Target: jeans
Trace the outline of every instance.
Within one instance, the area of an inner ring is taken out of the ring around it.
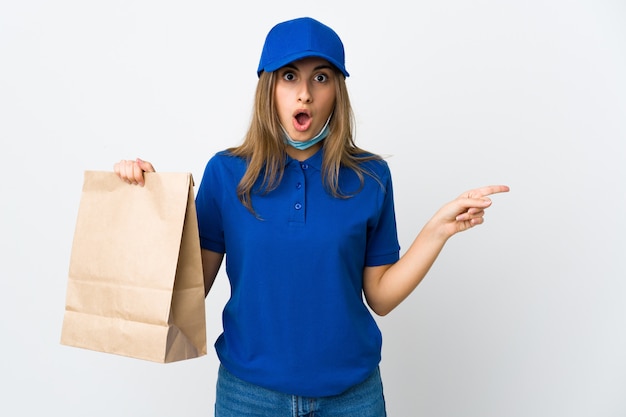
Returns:
[[[266,389],[246,382],[229,373],[224,367],[220,366],[218,374],[215,410],[215,417],[385,417],[386,413],[380,372],[378,368],[363,382],[338,395],[329,397],[313,398],[294,396]]]

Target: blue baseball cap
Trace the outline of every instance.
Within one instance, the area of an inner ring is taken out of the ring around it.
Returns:
[[[327,60],[341,71],[345,77],[350,76],[345,67],[345,55],[343,43],[337,34],[329,27],[316,20],[309,17],[302,17],[277,24],[270,31],[266,37],[257,72],[259,76],[263,71],[272,72],[294,61],[308,57],[319,57]]]

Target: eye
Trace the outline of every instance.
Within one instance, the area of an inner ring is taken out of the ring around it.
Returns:
[[[329,78],[326,74],[322,73],[318,73],[320,74],[315,75],[314,79],[316,82],[323,83],[327,82]]]
[[[293,81],[296,77],[294,73],[289,71],[287,71],[283,73],[282,78],[287,81]]]

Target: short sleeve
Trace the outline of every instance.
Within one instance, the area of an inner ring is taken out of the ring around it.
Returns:
[[[377,266],[395,263],[399,258],[400,249],[397,232],[397,228],[394,203],[392,181],[390,172],[386,162],[380,161],[382,168],[379,177],[381,184],[379,195],[378,197],[380,201],[378,215],[368,228],[367,245],[365,264],[367,266]]]
[[[220,203],[223,193],[223,184],[219,160],[219,156],[214,156],[207,164],[201,181],[195,201],[198,221],[200,244],[202,248],[220,253],[225,253],[225,246],[223,220]]]

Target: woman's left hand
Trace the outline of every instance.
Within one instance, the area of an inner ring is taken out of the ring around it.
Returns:
[[[405,299],[419,284],[431,267],[448,239],[455,234],[483,223],[485,211],[492,203],[490,195],[509,191],[509,187],[504,185],[493,185],[475,189],[465,192],[454,200],[442,206],[426,224],[403,256],[395,264],[368,267],[364,268],[363,288],[366,299],[371,309],[379,315],[386,315]]]
[[[436,225],[439,230],[448,238],[455,234],[469,229],[484,222],[485,209],[489,207],[492,203],[491,199],[487,197],[493,194],[505,192],[509,192],[509,187],[504,185],[491,185],[467,191],[461,194],[459,197],[443,206],[431,219],[430,223]]]

